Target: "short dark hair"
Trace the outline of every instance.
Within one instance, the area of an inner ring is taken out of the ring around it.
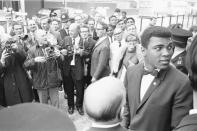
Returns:
[[[116,8],[114,12],[118,12],[118,13],[122,11],[118,8]]]
[[[167,38],[171,37],[171,31],[167,28],[159,26],[153,26],[155,27],[150,27],[144,30],[144,31],[141,36],[141,43],[144,48],[147,48],[149,43],[150,38],[153,37],[163,37]]]
[[[190,79],[193,90],[197,91],[197,36],[195,36],[194,40],[193,40],[189,49],[186,56],[186,67],[188,71],[189,75],[189,79]]]
[[[127,12],[126,11],[122,11],[122,13],[127,14]]]
[[[107,32],[108,28],[108,25],[106,23],[102,22],[98,22],[97,24],[99,24],[103,26],[103,30],[104,28]]]
[[[126,23],[130,18],[135,24],[135,19],[132,17],[128,17],[126,20]]]
[[[114,15],[111,15],[109,18],[109,22],[113,17],[118,18]]]

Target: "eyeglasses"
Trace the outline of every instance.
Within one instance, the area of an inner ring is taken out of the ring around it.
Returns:
[[[105,30],[102,28],[96,28],[96,30]]]
[[[119,35],[123,32],[116,32],[118,33],[114,33],[113,35]]]

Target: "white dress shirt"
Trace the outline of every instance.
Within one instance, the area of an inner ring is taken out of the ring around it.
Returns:
[[[119,42],[117,41],[113,41],[115,42],[111,43],[110,48],[110,62],[111,72],[113,72],[117,73],[118,71],[119,64],[121,59],[122,59],[127,48],[127,45],[123,39],[121,42],[121,46],[119,46]]]
[[[142,101],[143,98],[149,87],[153,80],[154,80],[155,76],[154,76],[150,74],[146,75],[143,75],[142,78],[141,82],[140,95],[140,100]]]

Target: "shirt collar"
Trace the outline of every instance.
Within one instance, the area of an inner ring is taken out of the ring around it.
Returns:
[[[197,109],[191,109],[189,112],[190,115],[197,114]]]
[[[99,128],[110,128],[115,127],[121,124],[120,123],[120,122],[114,124],[102,125],[95,122],[93,122],[92,125],[92,127]]]

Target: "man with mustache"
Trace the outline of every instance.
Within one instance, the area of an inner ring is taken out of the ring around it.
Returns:
[[[144,61],[137,65],[128,68],[125,79],[125,85],[127,93],[127,103],[125,107],[124,115],[128,119],[125,119],[124,126],[132,130],[147,131],[170,131],[176,127],[184,116],[188,114],[189,110],[192,106],[192,89],[188,77],[170,65],[171,58],[173,54],[174,50],[174,45],[171,39],[171,34],[170,30],[164,27],[154,26],[146,29],[141,36],[142,52],[144,56]]]

